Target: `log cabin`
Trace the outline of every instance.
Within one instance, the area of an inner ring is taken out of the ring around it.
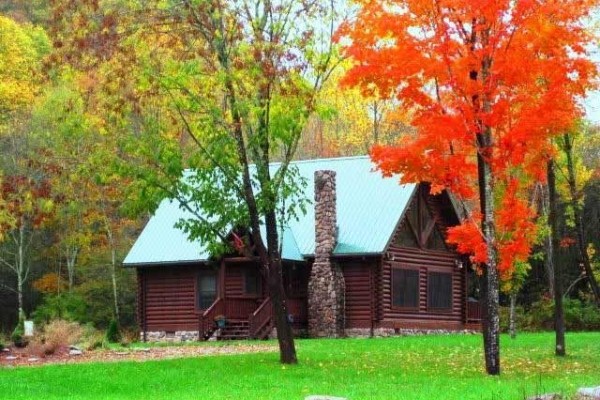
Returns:
[[[282,243],[283,276],[290,322],[297,333],[313,337],[363,336],[390,335],[418,331],[454,331],[480,329],[480,309],[476,297],[477,278],[465,257],[445,243],[446,229],[459,223],[460,214],[458,204],[448,192],[431,195],[429,183],[399,185],[398,177],[384,178],[367,157],[338,158],[298,161],[293,163],[307,182],[306,197],[315,199],[305,214],[289,223],[280,235]],[[150,219],[124,261],[124,267],[135,268],[138,282],[138,318],[142,340],[187,340],[265,338],[273,334],[271,302],[256,259],[231,253],[214,259],[202,243],[190,241],[183,232],[175,227],[176,221],[188,216],[176,201],[164,200]]]

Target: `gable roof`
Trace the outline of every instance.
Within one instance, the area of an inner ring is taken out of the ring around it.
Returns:
[[[305,196],[312,202],[314,198],[314,172],[318,170],[336,170],[338,242],[333,255],[362,255],[383,253],[388,242],[411,199],[417,184],[399,185],[398,177],[384,178],[379,171],[374,170],[374,165],[367,156],[296,161],[292,163],[298,168],[300,174],[307,182]],[[190,213],[179,207],[177,201],[164,200],[149,221],[125,259],[124,264],[129,266],[152,264],[200,262],[207,261],[210,256],[201,242],[190,242],[182,231],[173,226],[179,219],[191,217]],[[282,235],[282,258],[289,260],[301,260],[314,254],[315,240],[314,205],[308,205],[306,214],[297,221],[291,220]],[[272,164],[275,169],[279,164]]]

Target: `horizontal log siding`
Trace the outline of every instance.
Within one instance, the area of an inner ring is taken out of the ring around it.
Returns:
[[[389,322],[382,325],[403,328],[413,327],[417,328],[439,326],[440,328],[455,327],[460,327],[464,320],[465,311],[464,298],[464,277],[462,271],[455,266],[454,261],[457,257],[456,254],[430,251],[422,251],[418,249],[391,246],[388,250],[388,255],[393,261],[386,260],[383,264],[382,275],[382,286],[383,290],[382,297],[383,320]],[[408,311],[395,308],[392,304],[392,268],[410,268],[419,270],[419,311]],[[452,273],[452,309],[448,311],[429,310],[427,306],[427,275],[429,271]]]
[[[376,266],[375,261],[371,263],[351,263],[344,265],[342,269],[344,277],[346,291],[345,294],[345,323],[347,328],[370,328],[373,317],[373,309],[375,297],[372,285],[372,273]]]
[[[225,298],[236,298],[243,297],[244,293],[244,278],[243,269],[246,266],[238,265],[226,265],[225,274]]]
[[[143,294],[140,299],[144,304],[141,314],[146,325],[141,328],[149,331],[198,330],[199,317],[195,309],[196,296],[195,289],[198,267],[169,266],[170,267],[140,269],[140,273],[143,278]]]

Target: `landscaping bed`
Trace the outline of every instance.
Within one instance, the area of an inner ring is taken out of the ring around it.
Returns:
[[[276,351],[276,346],[259,342],[254,343],[244,342],[242,343],[229,343],[221,345],[140,347],[109,349],[100,349],[88,351],[83,351],[75,347],[60,346],[53,354],[31,354],[27,348],[21,348],[11,347],[0,351],[0,367],[21,366],[32,366],[50,364],[85,363],[94,362],[143,361],[214,355],[226,355]]]

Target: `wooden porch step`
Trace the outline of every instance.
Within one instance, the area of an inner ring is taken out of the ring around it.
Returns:
[[[228,322],[223,329],[222,327],[220,332],[217,336],[217,340],[243,340],[249,338],[249,322],[243,320],[237,321],[233,320]]]

